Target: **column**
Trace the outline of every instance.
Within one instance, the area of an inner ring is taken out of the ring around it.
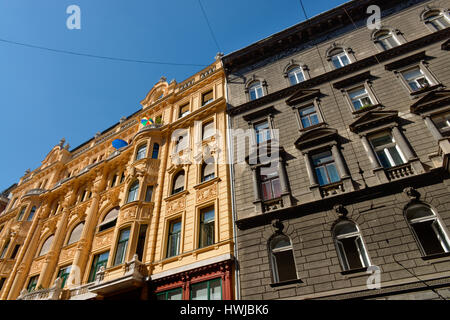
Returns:
[[[364,135],[360,136],[364,148],[367,153],[372,166],[372,169],[376,169],[381,168],[381,165],[380,165],[376,156],[366,136],[367,135]]]
[[[392,129],[392,133],[395,140],[398,145],[403,152],[407,160],[409,161],[415,158],[415,157],[406,140],[403,135],[400,131],[396,125]]]
[[[258,202],[261,201],[260,189],[258,181],[259,181],[258,172],[259,171],[257,167],[253,167],[252,169],[253,179],[254,199],[254,202]]]
[[[335,162],[341,179],[344,179],[349,177],[350,176],[348,171],[344,163],[343,158],[339,149],[337,146],[337,144],[333,144],[331,150],[333,158]]]
[[[284,194],[289,193],[289,190],[287,180],[287,176],[286,169],[284,163],[282,159],[281,158],[278,162],[278,170],[281,188],[281,193]]]
[[[312,166],[311,160],[308,153],[307,152],[303,154],[306,167],[308,176],[311,184],[312,186],[316,186],[318,185],[316,176],[314,173],[313,164]]]

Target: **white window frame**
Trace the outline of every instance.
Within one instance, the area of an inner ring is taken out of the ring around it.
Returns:
[[[384,131],[370,136],[369,141],[374,152],[380,165],[382,166],[382,163],[378,156],[377,151],[383,150],[388,160],[391,165],[391,168],[394,167],[398,166],[393,159],[388,149],[390,147],[395,146],[395,148],[399,154],[404,164],[408,163],[408,161],[401,150],[391,132]],[[374,139],[385,135],[389,135],[392,139],[392,143],[377,147],[374,147],[372,141]]]
[[[423,78],[428,82],[430,87],[431,86],[435,84],[434,83],[426,74],[419,65],[411,68],[401,71],[401,75],[405,81],[408,87],[411,92],[416,92],[427,87],[423,87],[417,80],[419,79],[423,79]],[[417,69],[420,71],[421,75],[411,80],[406,79],[405,74],[405,73],[413,71],[413,70]],[[417,84],[416,85],[420,88],[415,90],[411,87],[410,82],[414,82]]]
[[[331,64],[333,65],[334,69],[338,69],[343,67],[352,63],[352,61],[346,51],[347,50],[342,49],[342,52],[331,55],[330,58]],[[333,58],[337,58],[341,66],[337,68],[333,61]],[[349,62],[346,64],[343,63],[342,58],[344,56],[345,56]]]
[[[355,223],[354,225],[357,231],[343,234],[339,235],[335,235],[335,239],[338,249],[338,255],[342,265],[345,272],[351,270],[349,264],[344,246],[340,240],[342,239],[355,238],[355,245],[358,251],[358,255],[360,259],[361,264],[364,269],[371,265],[370,259],[366,248],[360,232],[358,227]],[[365,252],[361,252],[361,248],[363,251]],[[358,241],[359,239],[359,245],[357,241]]]
[[[448,28],[443,26],[441,22],[437,19],[442,18],[448,23],[449,27],[450,25],[450,15],[449,15],[447,10],[443,11],[437,11],[431,10],[433,11],[429,12],[424,16],[428,17],[424,18],[424,22],[430,29],[433,32],[439,31]],[[438,23],[439,27],[438,29],[436,26],[436,20],[440,22]]]
[[[264,88],[264,87],[261,81],[258,80],[249,85],[248,90],[249,100],[252,101],[256,100],[264,96],[265,95]],[[251,98],[252,94],[252,92],[255,92],[255,98],[253,99]],[[261,91],[261,95],[258,95],[258,89],[262,90]]]
[[[302,82],[306,81],[306,77],[303,68],[297,65],[290,68],[287,73],[287,77],[290,84],[291,85],[295,85],[301,82]],[[291,75],[293,74],[296,80],[295,84],[291,82]],[[300,74],[301,74],[303,78],[301,81],[298,76]]]
[[[289,249],[292,253],[293,258],[294,262],[294,267],[297,279],[298,279],[297,267],[295,261],[295,257],[292,244],[292,240],[288,236],[284,236],[289,239],[290,244],[289,246],[285,246],[281,248],[277,248],[273,249],[270,247],[270,252],[273,271],[273,279],[275,283],[279,283],[279,273],[276,258],[274,254],[275,253],[283,252],[285,251],[289,251]],[[268,244],[271,246],[271,242]]]

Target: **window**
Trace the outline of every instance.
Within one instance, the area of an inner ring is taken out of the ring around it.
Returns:
[[[146,202],[151,202],[152,200],[153,186],[147,186],[146,190],[145,199]]]
[[[31,209],[27,219],[27,221],[31,221],[33,218],[36,211],[36,207],[34,205]]]
[[[319,118],[314,105],[313,104],[309,106],[301,109],[299,109],[299,113],[301,122],[303,128],[307,128],[314,125],[319,124]]]
[[[147,145],[145,144],[142,145],[137,148],[136,159],[134,160],[139,160],[144,158],[146,157],[146,153]]]
[[[99,270],[102,266],[106,267],[109,255],[109,251],[103,253],[95,255],[92,263],[91,270],[89,277],[88,282],[92,282],[95,281],[96,275]]]
[[[314,168],[320,186],[340,181],[340,177],[337,170],[331,151],[327,151],[312,156],[312,160]]]
[[[136,254],[138,255],[138,259],[139,261],[143,261],[143,255],[145,246],[145,242],[147,229],[147,225],[145,224],[143,225],[141,225],[139,231],[138,240],[136,250]]]
[[[159,145],[158,143],[154,143],[153,146],[152,155],[152,159],[158,159],[159,151]]]
[[[108,214],[104,217],[103,221],[99,226],[99,232],[103,231],[110,228],[114,227],[116,224],[117,219],[119,211],[119,208],[117,207],[108,212]]]
[[[50,249],[52,243],[54,238],[54,235],[50,235],[45,241],[42,246],[38,256],[40,256],[39,257],[44,255],[47,254]]]
[[[293,253],[293,249],[289,237],[282,235],[276,235],[270,242],[270,255],[272,267],[273,279],[275,283],[298,279],[297,278],[296,268]]]
[[[185,177],[184,170],[182,170],[176,174],[173,181],[172,194],[172,195],[183,191],[184,189]]]
[[[415,235],[419,245],[424,255],[430,255],[450,252],[450,241],[441,223],[431,208],[423,204],[413,204],[408,207],[406,211],[406,217],[409,224]]]
[[[124,262],[127,248],[128,244],[129,236],[130,232],[130,228],[128,228],[120,231],[119,238],[117,246],[116,254],[114,262],[114,265],[118,265]]]
[[[71,266],[61,267],[58,273],[58,277],[62,280],[61,284],[61,288],[64,288],[67,281],[69,277],[71,269]]]
[[[10,242],[9,238],[6,242],[0,255],[0,259],[2,259],[6,256],[5,255],[10,243]]]
[[[19,250],[20,246],[18,243],[14,248],[10,257],[10,259],[15,259],[16,256]]]
[[[26,209],[25,205],[24,207],[22,207],[17,218],[18,221],[21,221],[25,213]]]
[[[214,158],[210,158],[206,160],[205,161],[202,165],[201,171],[201,182],[205,182],[214,178],[215,176],[215,167]]]
[[[221,278],[214,279],[198,283],[192,284],[190,289],[191,300],[222,300],[222,289]]]
[[[139,185],[139,181],[137,179],[136,181],[132,183],[129,189],[128,194],[127,203],[129,203],[137,200],[138,198]]]
[[[112,179],[111,184],[111,188],[114,187],[118,177],[117,174],[115,174]]]
[[[407,70],[402,72],[402,75],[410,88],[413,92],[417,91],[424,88],[428,87],[432,84],[421,69],[420,67],[415,67],[415,68]]]
[[[28,283],[27,290],[29,292],[33,291],[37,288],[36,287],[39,277],[39,275],[35,275],[37,276],[34,276],[30,278]]]
[[[123,171],[120,179],[120,183],[123,183],[125,179],[125,174]]]
[[[385,132],[370,138],[370,141],[380,164],[385,168],[394,167],[403,164],[407,162],[404,157],[400,149],[393,138],[389,132]]]
[[[14,208],[17,200],[17,198],[16,198],[12,200],[12,203],[10,209]]]
[[[182,288],[175,288],[177,289],[168,290],[163,292],[157,293],[156,298],[158,300],[182,300]]]
[[[288,77],[291,85],[294,85],[299,83],[305,81],[305,77],[303,71],[299,66],[292,68],[288,73]]]
[[[177,153],[183,150],[188,147],[188,136],[187,132],[186,132],[181,135],[179,135],[176,141],[175,146],[175,153]]]
[[[338,52],[331,56],[331,61],[336,69],[343,67],[351,63],[346,53],[342,50],[339,51],[341,52]]]
[[[445,136],[450,135],[450,112],[448,112],[446,113],[437,115],[432,117],[432,119],[438,129],[441,133],[441,134]]]
[[[356,111],[368,106],[370,106],[373,104],[369,95],[365,87],[359,87],[357,88],[352,90],[348,92],[351,102],[353,106]]]
[[[208,139],[209,137],[213,136],[215,132],[214,124],[213,120],[202,125],[202,140]]]
[[[6,278],[0,278],[0,293],[1,291],[3,286],[6,280]]]
[[[400,43],[398,41],[392,33],[393,32],[387,31],[381,31],[383,32],[379,32],[375,40],[378,43],[382,50],[388,50],[395,47],[399,46]]]
[[[186,104],[180,107],[179,112],[179,118],[181,118],[189,114],[190,112],[189,108],[189,104],[190,103]]]
[[[262,97],[264,95],[263,88],[261,82],[258,81],[254,83],[248,88],[250,100],[255,100]]]
[[[176,256],[179,254],[181,235],[181,220],[177,220],[172,222],[171,222],[169,226],[168,242],[167,249],[167,258],[171,257]]]
[[[158,115],[155,119],[155,124],[160,125],[162,124],[162,115]]]
[[[68,245],[72,244],[78,241],[81,237],[84,226],[84,222],[81,222],[73,229],[71,233],[68,241],[67,244]]]
[[[369,260],[361,236],[357,227],[353,222],[345,220],[336,224],[333,231],[339,259],[344,271],[363,268],[369,266]]]
[[[267,141],[271,139],[271,133],[269,125],[269,123],[266,119],[266,121],[255,124],[254,127],[256,136],[256,140],[257,144]]]
[[[450,21],[448,17],[442,12],[434,11],[428,14],[427,14],[425,22],[430,25],[437,31],[445,29],[450,26]]]
[[[262,190],[263,200],[269,200],[281,197],[281,186],[278,174],[278,167],[272,165],[268,167],[260,167],[260,181]]]
[[[204,106],[214,100],[213,97],[213,90],[211,90],[203,94],[202,95],[202,106]]]
[[[215,240],[214,238],[215,233],[214,232],[215,228],[214,224],[215,214],[214,208],[213,206],[201,210],[200,215],[199,241],[199,248],[201,248],[214,244]]]

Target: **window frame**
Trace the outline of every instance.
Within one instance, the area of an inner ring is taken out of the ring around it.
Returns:
[[[269,240],[268,244],[269,254],[269,258],[271,267],[271,271],[273,283],[281,283],[290,281],[294,281],[299,279],[298,274],[294,251],[291,238],[283,233],[281,233],[274,236]],[[284,252],[286,251],[291,251],[292,257],[293,267],[295,274],[295,279],[289,279],[280,281],[280,276],[278,268],[278,265],[275,254],[280,252]],[[283,237],[289,241],[289,245],[278,248],[273,249],[273,242],[277,240],[277,238],[280,238]]]
[[[127,190],[127,202],[125,203],[130,203],[136,201],[140,200],[139,199],[140,184],[139,180],[134,180],[130,185]],[[132,191],[134,192],[134,196],[132,200],[130,197]],[[133,187],[133,191],[132,189]]]
[[[403,151],[395,140],[391,130],[382,130],[382,131],[371,134],[367,137],[369,141],[371,147],[376,157],[378,162],[384,169],[388,169],[403,165],[409,162],[406,157]],[[381,146],[374,147],[372,140],[382,137],[387,135],[391,138],[392,142],[388,144],[383,145],[382,149],[390,165],[389,167],[385,167],[380,159],[380,156],[378,155],[378,151],[381,151]],[[396,164],[395,161],[390,152],[391,151],[387,152],[388,148],[393,148],[391,147],[395,147],[403,163],[399,164]]]
[[[160,146],[157,142],[153,143],[152,154],[151,158],[154,159],[158,159],[159,155]]]
[[[424,61],[420,61],[419,63],[410,64],[401,68],[394,70],[394,72],[408,92],[412,97],[423,92],[427,92],[426,88],[431,88],[435,86],[441,85],[441,84],[431,71],[428,68]],[[416,68],[419,68],[422,74],[428,82],[429,86],[417,90],[413,90],[410,86],[409,83],[404,76],[404,72],[410,71]]]
[[[212,87],[211,89],[206,91],[201,94],[201,107],[205,106],[209,104],[215,100],[214,97],[214,91]],[[209,94],[211,94],[211,99],[210,99],[207,101],[205,101],[205,97]]]
[[[220,280],[220,291],[221,295],[220,300],[215,300],[218,301],[222,301],[223,299],[223,282],[221,277],[215,277],[217,278],[208,279],[208,280],[196,282],[191,284],[189,290],[189,299],[193,301],[199,301],[197,300],[204,301],[210,301],[210,282]],[[205,283],[207,283],[207,298],[206,300],[200,299],[192,299],[193,287],[194,289],[196,285],[197,286],[204,284]]]
[[[429,28],[431,32],[435,32],[448,28],[450,25],[450,15],[447,10],[433,9],[430,10],[423,14],[423,21],[425,25]],[[434,22],[440,18],[443,18],[445,22],[449,25],[447,27],[443,27],[439,22],[440,25],[438,29],[436,26]]]
[[[302,66],[295,64],[293,65],[291,65],[286,71],[286,78],[287,78],[290,85],[291,86],[295,85],[302,82],[306,81],[307,79],[304,68]],[[299,71],[294,73],[295,78],[296,82],[294,83],[293,84],[291,75],[295,70]],[[297,76],[300,72],[301,76],[302,74],[303,80],[300,81]]]
[[[259,99],[265,96],[266,94],[265,90],[264,89],[264,82],[260,80],[253,80],[253,81],[249,83],[246,90],[248,97],[248,101],[254,101]],[[261,94],[259,96],[258,92],[258,88],[259,89],[261,90]],[[254,98],[252,98],[252,92],[254,92]]]
[[[143,143],[137,146],[139,147],[136,148],[135,161],[138,161],[146,158],[147,156],[147,143]]]
[[[115,253],[113,262],[113,266],[117,266],[122,264],[126,262],[126,257],[128,250],[130,240],[131,232],[131,226],[127,226],[119,230],[118,235],[117,241],[115,249]],[[124,232],[128,232],[127,238],[125,239],[121,239],[122,235]]]
[[[178,119],[180,119],[190,114],[191,113],[190,106],[190,102],[188,102],[184,104],[179,106],[178,111]],[[187,108],[187,110],[183,112],[182,110],[184,109]]]
[[[317,97],[315,98],[307,101],[291,107],[294,111],[300,131],[304,131],[313,129],[318,127],[324,124],[325,122],[321,109],[320,99]],[[309,127],[304,127],[300,113],[300,111],[307,108],[313,106],[314,106],[315,112],[319,121],[318,124],[307,126]]]
[[[309,156],[311,160],[312,167],[318,183],[320,187],[326,186],[331,184],[338,183],[342,180],[338,168],[336,164],[336,159],[334,159],[333,154],[331,150],[325,149],[321,149],[311,153]],[[314,157],[315,157],[323,154],[329,154],[329,156],[332,160],[319,164],[321,165],[316,165],[314,162]],[[317,168],[320,168],[323,167],[326,174],[327,182],[328,183],[322,184],[320,182],[319,176],[317,173]],[[340,178],[336,181],[331,181],[330,173],[328,171],[328,166],[332,164],[333,165],[337,175],[338,178]]]
[[[171,258],[180,255],[181,251],[182,230],[183,228],[182,218],[178,217],[171,220],[167,222],[168,227],[167,231],[166,244],[167,245],[166,250],[166,258]],[[172,247],[171,246],[172,243],[171,236],[176,235],[177,237],[176,249],[176,253],[172,256],[170,252]],[[173,232],[173,226],[179,222],[180,226],[180,227],[179,231]]]
[[[183,169],[181,170],[180,170],[173,175],[171,186],[171,191],[170,195],[174,195],[178,194],[182,192],[186,189],[186,177],[185,170]],[[175,187],[176,181],[181,174],[183,175],[183,187],[181,188],[175,189]]]
[[[216,210],[214,204],[209,206],[200,209],[198,214],[199,218],[198,229],[198,237],[197,248],[199,249],[207,247],[215,244],[216,242],[216,230],[215,232],[216,226]],[[212,230],[212,242],[210,243],[207,241],[203,241],[206,240],[202,237],[203,231],[202,226],[205,226],[206,224],[206,228],[211,228]],[[212,220],[210,219],[205,223],[203,218],[202,217],[207,213],[209,213],[212,212],[213,216]]]
[[[167,298],[170,292],[179,291],[181,295],[181,299],[178,300],[183,300],[183,287],[178,287],[176,288],[170,289],[156,293],[156,300],[160,300],[169,301]],[[158,299],[158,296],[163,296],[164,294],[165,298],[166,299]],[[175,301],[178,299],[169,299]]]
[[[88,283],[91,283],[95,281],[96,275],[102,266],[107,267],[107,262],[108,264],[110,250],[107,250],[93,255],[90,271],[89,272]],[[99,260],[102,255],[106,254],[107,252],[107,255],[106,260]]]

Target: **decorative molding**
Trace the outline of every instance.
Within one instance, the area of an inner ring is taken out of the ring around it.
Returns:
[[[211,185],[201,189],[198,189],[196,192],[196,201],[197,203],[201,203],[209,200],[214,199],[217,197],[217,184],[215,183]]]

